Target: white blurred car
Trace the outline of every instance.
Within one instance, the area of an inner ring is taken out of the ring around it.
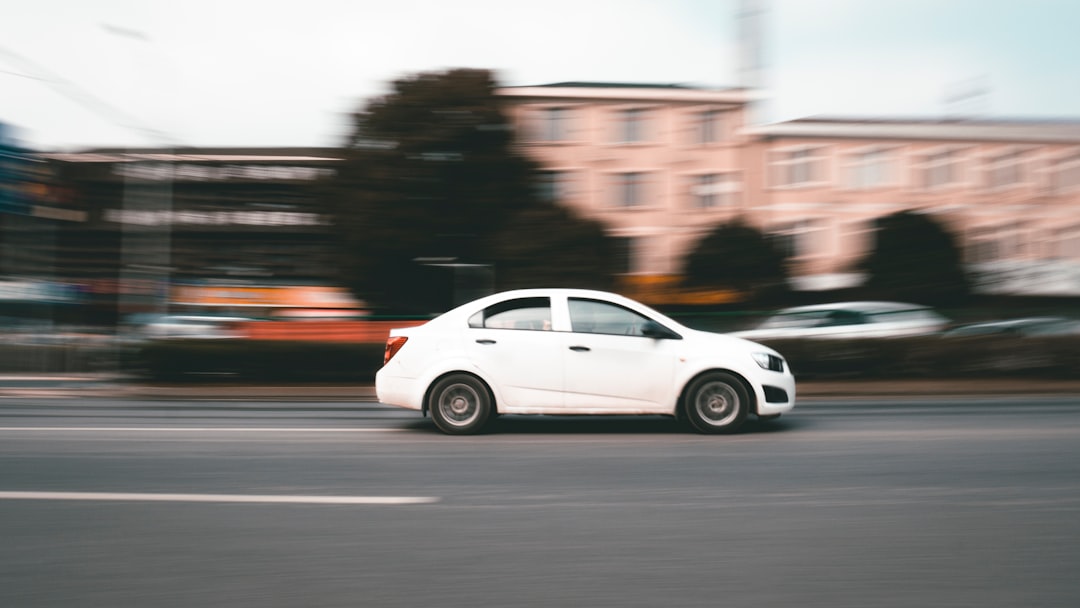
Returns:
[[[153,340],[174,339],[225,339],[241,337],[234,327],[236,323],[251,320],[243,317],[232,317],[201,315],[164,315],[149,322],[144,325],[141,332],[144,338]]]
[[[1080,321],[1063,317],[1025,317],[1020,318],[967,324],[952,328],[944,333],[944,337],[966,337],[992,335],[1003,335],[1025,337],[1071,336],[1080,335]]]
[[[505,292],[467,303],[420,326],[392,330],[387,341],[384,366],[376,373],[376,388],[379,402],[430,414],[438,428],[448,434],[478,433],[497,414],[634,414],[684,417],[701,433],[735,432],[749,415],[770,419],[794,408],[795,380],[783,358],[771,348],[729,336],[690,329],[646,306],[616,294],[590,290],[534,289]]]
[[[854,301],[793,307],[784,309],[771,316],[754,329],[734,332],[729,334],[751,340],[807,338],[821,339],[878,338],[904,337],[939,334],[948,326],[949,320],[928,307],[916,304],[878,301]]]

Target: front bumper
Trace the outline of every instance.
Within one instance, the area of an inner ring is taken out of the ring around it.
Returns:
[[[794,376],[789,372],[775,373],[760,374],[757,379],[756,398],[757,403],[756,414],[763,416],[773,416],[792,411],[795,405],[796,395],[796,385]]]

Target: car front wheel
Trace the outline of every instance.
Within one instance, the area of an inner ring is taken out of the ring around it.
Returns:
[[[710,434],[735,432],[745,421],[750,404],[750,399],[745,387],[734,375],[724,372],[710,372],[696,379],[690,386],[687,392],[684,405],[686,417],[698,432]]]
[[[461,435],[479,433],[490,419],[492,410],[492,401],[485,385],[476,377],[466,374],[451,374],[436,382],[429,395],[428,409],[436,426],[444,433]]]

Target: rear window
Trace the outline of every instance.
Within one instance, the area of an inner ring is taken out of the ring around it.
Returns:
[[[514,299],[492,305],[474,314],[469,320],[469,327],[475,328],[534,330],[551,330],[551,307],[550,298],[542,297]]]

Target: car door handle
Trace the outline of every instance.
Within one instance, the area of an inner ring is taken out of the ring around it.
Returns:
[[[492,339],[478,339],[477,338],[476,343],[484,345],[491,345],[496,343],[496,341]]]
[[[591,349],[585,346],[572,346],[571,345],[570,350],[577,352],[589,352]]]

